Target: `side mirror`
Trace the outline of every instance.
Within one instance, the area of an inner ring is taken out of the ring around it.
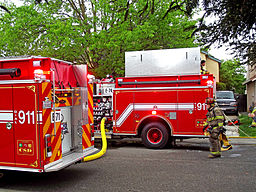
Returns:
[[[237,94],[236,99],[239,99],[239,95],[238,96]]]

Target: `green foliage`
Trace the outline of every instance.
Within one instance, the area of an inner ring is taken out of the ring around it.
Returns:
[[[238,0],[203,0],[202,2],[204,13],[204,15],[201,21],[199,29],[201,32],[201,38],[203,43],[207,46],[214,44],[218,44],[220,48],[224,43],[229,44],[232,49],[234,54],[239,57],[243,64],[248,61],[250,65],[256,62],[256,40],[255,36],[256,30],[256,11],[255,13],[256,5],[256,0],[248,0],[244,1]],[[207,23],[205,22],[205,18],[209,18]]]
[[[221,82],[217,82],[216,85],[216,87],[217,91],[226,90],[227,90],[226,84]]]
[[[53,15],[57,12],[64,8],[62,3],[57,4],[53,4],[47,5],[46,4],[38,5],[31,4],[26,6],[16,7],[10,7],[11,14],[5,14],[1,16],[0,25],[0,35],[1,39],[0,44],[0,56],[27,55],[39,55],[52,57],[56,57],[60,59],[64,59],[73,61],[78,54],[74,54],[78,49],[73,40],[79,35],[75,32],[79,30],[73,24],[73,19],[69,18],[64,15]]]
[[[230,60],[226,61],[221,64],[220,73],[220,82],[224,83],[226,86],[226,90],[233,90],[235,93],[244,94],[245,88],[246,88],[244,84],[243,86],[242,83],[246,80],[245,75],[246,71],[243,65],[242,67],[239,61],[240,60],[233,59],[235,60]],[[223,86],[222,87],[223,89]]]
[[[244,136],[248,137],[248,136],[252,137],[256,137],[256,128],[254,127],[248,127],[250,126],[252,122],[252,118],[251,118],[246,115],[240,115],[239,118],[241,125],[239,125],[239,134],[242,138]]]
[[[116,76],[124,75],[124,53],[127,51],[189,47],[195,47],[194,40],[191,36],[192,30],[188,29],[197,23],[188,16],[191,12],[194,1],[175,1],[171,2],[167,0],[159,1],[150,0],[134,1],[120,0],[116,1],[102,0],[93,0],[89,1],[81,0],[64,0],[40,1],[40,4],[35,4],[33,0],[26,0],[25,5],[20,7],[10,6],[8,8],[12,14],[4,13],[0,15],[0,56],[25,55],[37,55],[53,57],[78,63],[87,63],[91,72],[92,70],[97,77],[103,77],[107,74],[112,74]]]

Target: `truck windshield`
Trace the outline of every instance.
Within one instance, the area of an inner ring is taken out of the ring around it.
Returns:
[[[217,99],[234,99],[234,95],[233,92],[216,92],[216,95]]]

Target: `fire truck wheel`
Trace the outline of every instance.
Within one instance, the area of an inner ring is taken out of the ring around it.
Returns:
[[[161,123],[159,122],[153,122],[146,125],[145,126],[142,131],[141,136],[143,144],[148,148],[152,148],[156,149],[163,148],[165,147],[169,139],[169,134],[166,127]]]

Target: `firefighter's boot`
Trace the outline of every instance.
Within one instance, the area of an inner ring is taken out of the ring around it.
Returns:
[[[209,158],[211,159],[216,158],[220,158],[221,156],[221,154],[209,154],[208,157]]]
[[[232,145],[226,145],[228,146],[223,146],[221,147],[221,151],[227,151],[232,149]]]

